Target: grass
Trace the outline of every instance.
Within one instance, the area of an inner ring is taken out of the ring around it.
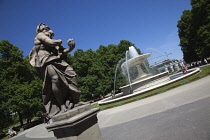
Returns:
[[[201,67],[201,72],[198,73],[185,79],[179,81],[169,85],[165,86],[161,88],[156,89],[149,92],[147,92],[143,94],[120,101],[117,102],[104,105],[100,105],[100,107],[97,103],[93,105],[92,104],[92,108],[96,108],[98,107],[102,110],[108,109],[111,108],[118,106],[119,106],[135,101],[139,100],[155,95],[159,94],[174,88],[178,87],[196,80],[204,77],[210,75],[210,65],[206,65],[208,66]]]

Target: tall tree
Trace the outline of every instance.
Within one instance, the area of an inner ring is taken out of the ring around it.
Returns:
[[[184,59],[186,62],[190,62],[202,59],[210,56],[210,35],[209,37],[210,31],[210,7],[209,0],[191,0],[192,9],[183,11],[183,13],[180,20],[178,22],[178,26],[177,24],[179,35],[180,41],[180,45],[184,55]]]
[[[199,58],[203,58],[208,57],[210,56],[210,19],[210,4],[209,0],[191,0],[192,9],[191,11],[192,19],[191,23],[192,29],[192,33],[194,36],[194,43],[196,47],[195,50],[196,51]]]
[[[80,87],[80,89],[82,92],[81,98],[84,100],[92,99],[91,98],[91,96],[94,91],[92,88],[94,86],[96,78],[90,74],[90,73],[93,63],[95,55],[95,52],[91,49],[90,49],[86,51],[81,50],[83,49],[79,49],[75,51],[74,55],[73,62],[72,66],[76,72],[78,76],[78,80]]]
[[[10,41],[3,40],[0,44],[0,72],[1,70],[0,79],[0,96],[4,99],[3,101],[6,106],[6,108],[4,105],[4,109],[9,110],[12,114],[16,113],[18,114],[21,125],[23,125],[23,119],[26,118],[30,118],[40,110],[41,98],[41,93],[40,95],[41,87],[41,83],[38,78],[36,78],[35,70],[34,70],[29,66],[29,62],[27,58],[23,58],[23,52],[19,50],[20,49],[9,42]]]
[[[193,35],[191,27],[191,12],[190,10],[186,10],[184,11],[183,12],[183,13],[181,17],[181,20],[178,21],[178,26],[177,24],[178,30],[178,31],[180,39],[180,43],[181,49],[184,55],[184,60],[187,62],[196,61],[198,58],[197,54],[195,50],[195,46],[196,47],[194,43]]]
[[[19,79],[20,78],[21,80],[20,74],[17,72],[21,72],[21,63],[23,58],[22,51],[19,51],[19,49],[8,41],[4,40],[1,42],[0,43],[0,73],[1,71],[0,79],[0,94],[3,100],[3,101],[0,102],[5,106],[2,106],[5,111],[6,109],[6,112],[10,112],[11,113],[6,115],[9,115],[14,112],[13,111],[10,102],[12,97],[11,96],[15,94],[14,92],[16,87],[18,87]]]

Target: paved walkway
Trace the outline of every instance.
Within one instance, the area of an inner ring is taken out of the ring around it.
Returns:
[[[210,97],[210,76],[201,79],[182,86],[176,88],[163,93],[145,99],[130,103],[125,105],[102,111],[98,114],[99,123],[101,128],[107,127],[126,122],[137,119],[138,118],[142,118],[153,114],[158,113],[174,108],[187,104],[209,97]]]
[[[16,136],[11,138],[11,139],[16,140],[32,140],[36,139],[41,140],[56,140],[56,138],[54,136],[53,132],[48,132],[46,128],[44,128],[48,125],[46,124],[41,124],[39,125],[38,125],[34,127],[24,131],[20,133]]]
[[[105,140],[162,140],[210,140],[210,107],[209,109],[210,102],[210,98],[206,98],[201,100],[175,108],[159,113],[158,113],[141,118],[138,118],[134,120],[101,129],[104,139]]]
[[[176,88],[168,91],[164,93],[141,100],[118,107],[100,112],[98,115],[99,123],[102,133],[104,140],[125,140],[129,139],[136,140],[176,140],[180,139],[185,140],[209,140],[210,138],[210,76],[201,79],[185,85]]]
[[[168,91],[164,93],[118,107],[102,111],[98,113],[98,118],[99,126],[101,129],[104,140],[125,140],[129,139],[136,140],[142,139],[143,140],[174,140],[178,139],[191,140],[209,140],[210,138],[210,81],[210,76],[201,79],[185,85],[176,88]],[[44,123],[31,129],[26,133],[18,134],[20,135],[12,139],[19,140],[28,140],[36,138],[40,140],[52,140],[56,139],[53,135],[53,133],[48,133],[45,128]]]

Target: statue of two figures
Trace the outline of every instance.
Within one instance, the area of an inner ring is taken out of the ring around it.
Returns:
[[[80,95],[81,93],[79,89],[78,90],[78,85],[75,71],[73,70],[71,66],[66,63],[65,59],[66,55],[74,49],[75,43],[73,39],[69,39],[67,42],[69,47],[65,49],[62,44],[62,40],[57,40],[53,39],[54,33],[47,25],[42,23],[38,25],[36,30],[37,34],[34,40],[34,46],[31,51],[29,57],[31,65],[36,68],[40,76],[43,81],[43,100],[46,111],[47,114],[51,117],[59,113],[63,113],[70,109],[74,108],[75,105],[78,104]]]

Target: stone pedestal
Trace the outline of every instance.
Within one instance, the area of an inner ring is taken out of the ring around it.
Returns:
[[[87,104],[88,105],[83,105],[73,108],[73,109],[61,114],[59,114],[53,117],[52,119],[53,123],[52,123],[46,127],[48,131],[53,131],[55,136],[60,140],[102,140],[102,137],[100,129],[97,122],[97,112],[100,110],[97,108],[93,109],[92,110],[91,105]]]

